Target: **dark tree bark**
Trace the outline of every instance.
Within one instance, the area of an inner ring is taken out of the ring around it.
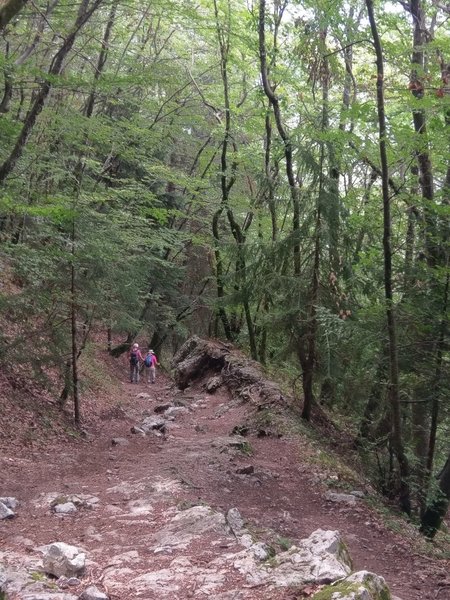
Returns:
[[[0,0],[0,31],[4,29],[9,22],[21,11],[28,2],[28,0]]]
[[[422,196],[425,201],[424,212],[426,225],[425,238],[425,243],[428,265],[432,267],[436,265],[439,259],[439,247],[436,242],[436,226],[435,219],[430,209],[434,196],[434,189],[433,172],[427,137],[427,130],[426,115],[423,109],[418,108],[413,111],[413,119],[415,132],[421,137],[420,149],[417,153],[417,159],[419,171],[419,182]],[[412,68],[410,84],[411,91],[415,98],[419,100],[424,97],[425,56],[424,49],[429,39],[425,19],[425,13],[422,4],[422,0],[410,0],[409,8],[413,21],[413,51],[411,60]]]
[[[230,31],[220,25],[218,9],[216,0],[214,0],[214,5],[217,37],[219,46],[222,84],[224,99],[224,110],[225,116],[224,133],[221,156],[221,206],[214,216],[213,227],[213,233],[216,240],[218,240],[218,220],[225,209],[232,234],[237,244],[236,275],[236,284],[237,292],[242,294],[242,300],[249,338],[250,350],[253,359],[257,360],[257,349],[253,318],[252,318],[245,279],[246,275],[246,265],[244,248],[246,239],[244,228],[250,225],[252,218],[251,212],[246,217],[244,227],[240,226],[235,217],[229,203],[229,196],[236,179],[237,164],[234,160],[228,173],[228,150],[231,138],[231,109],[229,93],[228,68],[229,42]],[[218,294],[223,292],[223,280],[219,284],[219,274],[223,274],[219,247],[216,243],[216,261]],[[219,310],[219,315],[224,326],[226,337],[230,339],[226,333],[229,326],[233,338],[238,333],[230,324],[223,306]]]
[[[76,425],[79,425],[81,420],[79,396],[78,358],[77,337],[77,308],[76,285],[75,251],[75,218],[73,218],[71,239],[72,249],[71,258],[72,256],[71,273],[71,337],[72,359],[72,388],[74,412],[74,420]]]
[[[447,513],[450,502],[450,454],[439,476],[439,489],[423,515],[421,522],[421,532],[425,534],[428,538],[433,538],[439,529]]]
[[[379,129],[379,146],[381,169],[383,208],[383,243],[384,265],[384,283],[389,346],[389,363],[390,369],[389,390],[392,418],[392,441],[399,467],[400,485],[400,502],[402,509],[410,515],[411,509],[409,482],[410,470],[408,460],[404,450],[401,421],[399,393],[399,374],[397,341],[392,282],[391,219],[389,189],[389,176],[386,143],[387,134],[384,97],[384,65],[383,52],[374,14],[373,0],[365,0],[376,54],[377,76],[376,92]]]
[[[265,37],[266,5],[265,0],[260,0],[259,7],[259,54],[262,80],[264,91],[273,109],[276,124],[278,132],[283,142],[286,167],[286,174],[289,182],[293,212],[294,252],[294,271],[295,275],[299,276],[301,271],[299,230],[300,226],[299,193],[299,187],[295,175],[292,142],[282,120],[280,104],[279,100],[269,80],[267,60],[267,51]],[[275,23],[281,18],[282,12],[281,15],[275,17]]]
[[[222,209],[220,207],[215,213],[213,217],[212,228],[215,244],[214,250],[215,258],[216,278],[217,296],[220,304],[225,295],[223,264],[222,256],[220,250],[219,243],[220,245],[219,223],[220,217],[222,213]],[[227,340],[233,341],[233,334],[227,314],[223,306],[219,304],[218,311],[218,315],[222,323],[225,335]]]
[[[107,59],[109,47],[109,40],[114,23],[117,6],[117,4],[113,1],[111,8],[105,30],[97,64],[94,74],[94,80],[93,87],[87,101],[85,109],[85,114],[87,118],[91,117],[93,112],[95,100],[96,86],[105,66]]]

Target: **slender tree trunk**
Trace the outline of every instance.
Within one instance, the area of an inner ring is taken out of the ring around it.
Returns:
[[[439,529],[447,513],[450,502],[450,454],[439,476],[439,488],[423,515],[421,522],[421,532],[425,534],[428,538],[433,538]]]
[[[382,396],[386,386],[386,381],[388,377],[388,361],[386,358],[388,354],[387,344],[384,345],[387,347],[381,350],[375,377],[371,387],[367,403],[364,410],[355,444],[357,446],[362,446],[364,442],[370,440],[372,436],[373,426],[375,418],[381,407],[385,410],[385,398]]]
[[[392,415],[392,440],[399,466],[400,484],[400,501],[402,509],[410,515],[411,509],[409,479],[410,472],[408,460],[404,451],[401,421],[399,391],[399,377],[398,354],[392,282],[391,219],[389,189],[389,176],[386,143],[386,124],[384,94],[384,65],[383,52],[374,14],[373,0],[365,0],[376,54],[377,76],[376,92],[379,129],[379,147],[382,176],[383,221],[384,282],[389,345],[389,357],[390,371],[389,392]]]
[[[108,326],[107,329],[107,349],[108,353],[111,353],[112,347],[112,330],[111,326]]]
[[[447,271],[446,281],[444,291],[444,297],[440,329],[436,352],[435,374],[432,389],[431,421],[430,428],[430,434],[428,443],[427,462],[427,476],[430,477],[433,469],[438,423],[439,409],[439,393],[441,382],[443,363],[443,355],[445,347],[445,339],[448,328],[448,313],[449,295],[450,275]],[[450,268],[447,260],[447,270]]]
[[[317,327],[316,308],[318,300],[319,282],[320,248],[321,218],[321,210],[320,205],[317,208],[315,235],[315,243],[310,302],[306,338],[306,356],[302,363],[303,377],[304,401],[301,417],[308,422],[311,417],[311,413],[314,402],[313,383],[313,378],[316,361],[316,347]]]
[[[110,11],[104,34],[97,64],[94,74],[94,81],[91,92],[86,103],[85,114],[87,118],[91,117],[93,112],[96,92],[96,87],[105,66],[107,59],[109,47],[109,40],[114,23],[117,6],[116,2],[112,2]]]
[[[222,26],[219,19],[217,0],[214,0],[214,5],[217,37],[219,46],[221,61],[221,74],[224,102],[225,122],[221,156],[221,206],[214,216],[213,225],[213,233],[216,240],[216,264],[218,283],[218,291],[223,297],[224,291],[223,278],[219,285],[219,274],[222,275],[222,268],[220,250],[218,244],[218,221],[217,216],[225,209],[232,233],[237,245],[236,278],[237,292],[241,292],[244,296],[243,301],[244,312],[248,331],[251,355],[256,361],[257,357],[257,349],[253,322],[249,305],[247,288],[245,284],[246,268],[244,251],[245,239],[244,232],[236,220],[229,204],[229,195],[236,178],[235,174],[237,166],[234,160],[231,166],[231,173],[228,172],[228,150],[231,137],[231,107],[229,95],[228,64],[230,30],[230,23],[228,19],[227,27]],[[223,306],[218,310],[228,339],[228,328],[233,339],[238,332],[230,324]],[[231,8],[228,4],[228,16]]]
[[[435,219],[431,211],[431,204],[434,198],[434,188],[432,164],[429,152],[425,109],[417,108],[413,110],[414,131],[421,137],[420,148],[417,153],[417,158],[419,170],[419,182],[424,203],[424,212],[426,225],[425,242],[428,266],[432,267],[436,265],[439,257],[439,251],[436,241],[436,228]],[[409,7],[413,21],[413,51],[411,61],[412,67],[410,87],[413,96],[419,101],[424,97],[424,78],[426,67],[424,49],[428,41],[428,35],[426,25],[424,9],[422,5],[422,0],[410,0]]]
[[[227,314],[224,308],[220,303],[222,302],[225,295],[224,284],[223,263],[220,248],[219,221],[222,212],[223,211],[219,208],[214,215],[212,225],[215,246],[214,248],[215,260],[216,278],[217,296],[219,301],[218,314],[223,326],[225,335],[228,341],[233,341],[233,335]]]
[[[265,0],[260,0],[259,5],[259,54],[261,69],[261,73],[264,91],[273,109],[276,124],[278,132],[283,142],[286,167],[286,173],[289,184],[292,204],[293,208],[293,228],[294,246],[293,251],[294,273],[296,276],[300,276],[301,270],[300,245],[300,220],[299,187],[295,175],[292,142],[283,124],[279,99],[278,99],[269,80],[267,62],[267,53],[265,37],[266,5]]]
[[[267,187],[267,200],[271,217],[272,232],[271,236],[272,242],[276,242],[278,235],[278,229],[277,216],[275,204],[274,183],[274,175],[271,168],[272,131],[271,118],[268,112],[265,117],[265,160],[264,164],[265,176],[265,184]],[[275,168],[275,175],[279,169]]]
[[[104,0],[95,0],[89,7],[89,0],[82,0],[74,26],[72,30],[65,39],[63,44],[54,57],[48,72],[49,77],[42,84],[25,119],[22,129],[13,148],[8,157],[0,167],[0,185],[2,185],[7,177],[13,170],[17,162],[22,155],[27,142],[36,122],[37,118],[41,112],[52,87],[52,80],[61,73],[65,59],[72,48],[77,35],[81,29]]]
[[[77,427],[80,423],[81,417],[80,413],[79,390],[78,365],[77,332],[77,314],[76,281],[75,254],[75,217],[73,217],[71,242],[72,244],[71,281],[71,337],[72,359],[72,388],[74,412],[74,420]]]

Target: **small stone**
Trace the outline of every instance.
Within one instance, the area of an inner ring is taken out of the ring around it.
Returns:
[[[14,511],[17,507],[18,507],[19,503],[17,499],[13,497],[0,497],[0,501],[10,509]]]
[[[112,439],[111,444],[114,446],[125,446],[129,444],[128,440],[125,438],[118,437]]]
[[[10,519],[15,517],[15,513],[2,502],[0,502],[0,520],[9,519]]]
[[[161,404],[157,406],[154,408],[154,412],[157,414],[161,414],[165,412],[173,406],[171,403],[164,403],[166,404]]]
[[[69,514],[77,512],[77,508],[73,502],[65,502],[67,503],[56,504],[54,507],[54,512],[58,514]]]
[[[357,503],[357,498],[353,495],[349,494],[345,494],[332,492],[328,492],[325,496],[328,501],[341,504],[353,505]]]
[[[211,378],[210,378],[206,384],[206,389],[208,393],[214,393],[218,388],[222,386],[223,382],[223,380],[221,376],[215,376]]]
[[[90,586],[79,596],[79,600],[108,600],[109,597],[101,591],[95,586]]]
[[[358,490],[354,490],[350,492],[350,495],[352,495],[356,497],[361,499],[365,498],[365,493],[362,491]]]
[[[258,542],[253,544],[250,548],[250,550],[255,558],[260,561],[265,561],[270,557],[274,555],[274,551],[268,546],[262,542]]]
[[[145,431],[141,428],[137,426],[134,426],[130,428],[131,433],[136,434],[145,435]]]
[[[238,509],[236,508],[232,508],[228,510],[226,516],[226,520],[234,535],[238,536],[245,528],[245,524],[243,519]]]
[[[164,433],[165,431],[166,422],[163,418],[159,417],[146,417],[139,427],[147,433],[153,430],[158,430]]]
[[[239,474],[246,475],[253,474],[254,472],[254,466],[252,465],[245,465],[247,466],[243,466],[236,469],[236,473]]]

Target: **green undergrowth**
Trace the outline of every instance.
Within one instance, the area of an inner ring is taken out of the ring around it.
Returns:
[[[348,597],[351,593],[360,594],[359,597],[362,597],[359,591],[361,588],[361,584],[342,581],[336,585],[327,586],[312,596],[312,600],[339,600],[340,597]],[[375,596],[371,596],[376,600],[391,600],[391,596],[389,592],[385,591],[380,591]],[[336,595],[340,593],[340,596]]]
[[[439,559],[450,559],[450,534],[444,529],[439,532],[433,541],[426,540],[418,531],[418,524],[413,523],[406,515],[387,503],[385,498],[375,490],[371,483],[362,473],[363,467],[358,456],[355,452],[345,455],[335,452],[334,444],[326,439],[326,431],[312,423],[307,423],[300,418],[298,411],[292,409],[266,408],[252,415],[252,429],[264,425],[279,433],[284,437],[295,438],[300,443],[298,462],[306,465],[309,471],[315,474],[323,487],[341,493],[348,493],[354,490],[362,490],[366,496],[358,502],[364,502],[375,514],[376,519],[382,522],[387,529],[407,540],[414,552]]]
[[[117,376],[112,376],[108,368],[102,355],[99,351],[98,345],[91,343],[87,344],[80,359],[82,386],[85,391],[96,391],[100,390],[106,394],[114,392],[117,388]]]

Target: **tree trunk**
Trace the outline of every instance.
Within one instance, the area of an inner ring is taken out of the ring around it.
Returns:
[[[278,132],[283,142],[286,167],[286,173],[289,184],[292,204],[293,208],[293,235],[294,243],[293,252],[294,274],[300,276],[301,269],[300,246],[300,221],[299,198],[299,187],[295,177],[292,142],[283,124],[279,99],[275,93],[269,80],[267,61],[267,53],[265,37],[266,4],[265,0],[260,0],[259,7],[259,53],[262,79],[264,91],[273,109],[276,124]]]
[[[14,17],[21,11],[23,7],[27,4],[28,0],[0,0],[0,31],[4,29],[11,20]]]
[[[384,61],[382,48],[375,19],[372,0],[365,0],[376,53],[377,77],[376,91],[377,95],[377,106],[379,129],[379,147],[382,178],[383,219],[384,284],[389,344],[389,360],[390,370],[389,393],[392,416],[392,441],[399,467],[400,485],[400,503],[402,508],[408,515],[411,511],[409,480],[409,463],[404,449],[401,422],[399,392],[399,378],[398,355],[396,332],[396,319],[394,309],[392,282],[391,219],[389,189],[389,176],[386,143],[387,134],[384,97]]]
[[[427,127],[425,111],[419,108],[412,111],[415,132],[421,137],[420,149],[417,153],[417,158],[420,177],[419,182],[424,203],[424,212],[426,225],[425,236],[425,242],[428,266],[435,266],[438,260],[439,252],[435,237],[436,231],[435,218],[430,210],[434,195],[434,187],[432,166],[429,151],[429,145],[427,139]],[[422,4],[422,0],[410,0],[409,7],[413,20],[413,50],[411,62],[412,66],[410,85],[411,92],[418,101],[424,97],[425,56],[424,49],[428,41],[428,36],[425,19],[425,14]]]
[[[71,275],[71,335],[72,357],[72,388],[74,412],[74,420],[77,427],[80,423],[81,418],[80,415],[79,390],[78,367],[77,331],[77,318],[76,295],[76,281],[75,258],[75,217],[73,217],[72,232],[72,252]]]
[[[439,487],[438,491],[424,513],[421,522],[421,533],[432,539],[439,529],[447,513],[450,502],[450,454],[439,476]]]
[[[105,66],[108,54],[109,46],[109,41],[116,14],[117,5],[114,1],[111,6],[109,17],[106,26],[98,59],[96,68],[94,74],[94,83],[85,108],[85,114],[87,118],[91,117],[93,112],[96,92],[96,86]]]
[[[218,315],[222,323],[225,335],[228,341],[233,341],[233,336],[229,320],[226,312],[224,308],[220,303],[225,296],[224,285],[223,264],[222,257],[219,245],[220,241],[219,230],[219,221],[222,211],[220,208],[214,214],[212,225],[212,229],[214,238],[214,253],[215,257],[216,279],[217,295],[219,302]]]

